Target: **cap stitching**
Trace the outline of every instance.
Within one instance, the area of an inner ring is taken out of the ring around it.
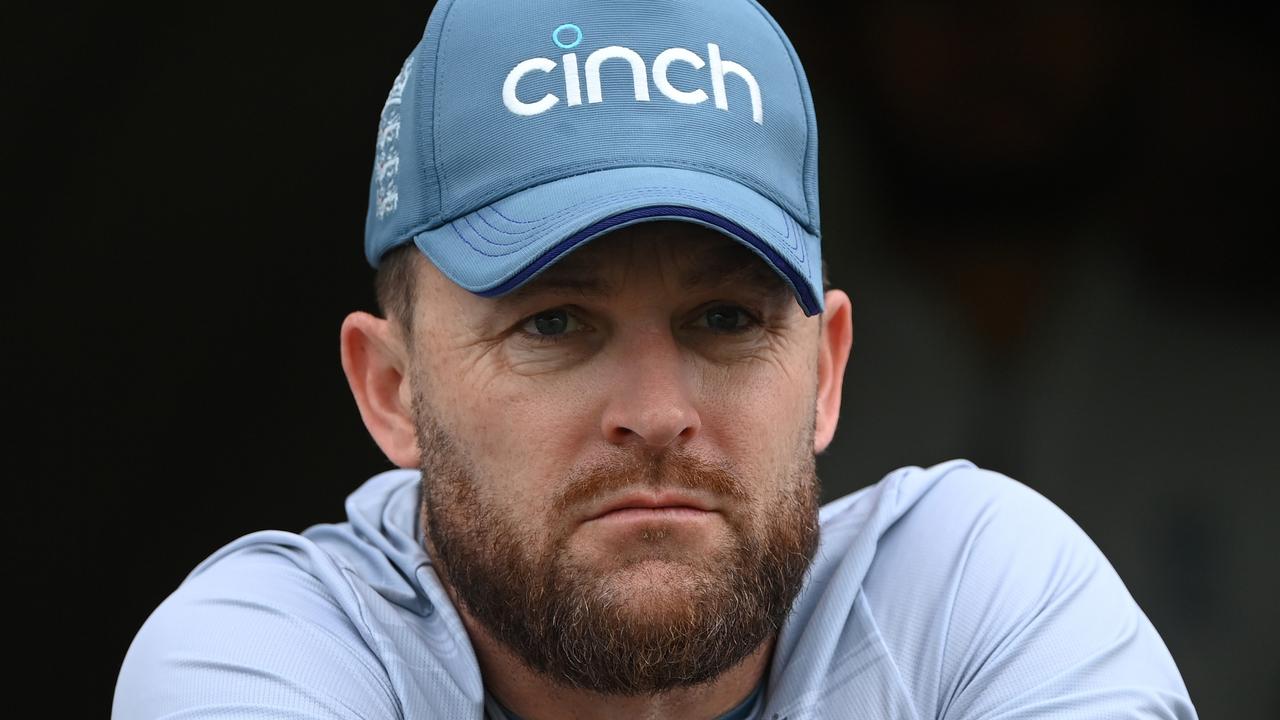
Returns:
[[[506,252],[486,252],[459,231],[457,221],[449,225],[453,231],[466,245],[479,254],[489,257],[503,257],[520,251],[550,233],[554,229],[550,227],[533,232],[523,243],[501,243],[493,241],[476,231],[476,236],[488,244],[504,248]],[[603,197],[573,206],[543,219],[557,218],[571,211],[603,206],[613,201],[659,194],[656,190],[631,191]],[[784,213],[785,234],[771,233],[776,237],[791,241],[781,243],[781,247],[808,268],[807,250],[797,233],[794,237],[790,230],[789,217]],[[734,204],[705,194],[674,188],[669,188],[688,199],[708,201],[712,204],[719,204],[734,213],[753,218],[767,225],[768,221],[757,214]],[[473,229],[472,218],[469,214],[460,219]],[[507,233],[485,221],[488,226],[501,233],[510,235],[515,233]],[[476,214],[476,219],[485,220]],[[703,208],[692,208],[710,212]],[[658,185],[656,189],[665,189]]]
[[[606,169],[616,169],[628,167],[656,167],[683,166],[711,172],[721,178],[734,180],[773,201],[770,193],[764,191],[753,181],[727,168],[691,160],[671,158],[663,158],[659,160],[642,159],[626,164],[620,164],[616,162],[600,161],[587,165],[576,163],[567,163],[550,169],[542,173],[512,180],[502,185],[492,187],[484,195],[491,196],[496,194],[507,195],[513,192],[545,184],[554,180]],[[800,209],[784,197],[780,203],[784,209],[794,213]],[[802,194],[806,199],[804,213],[808,216],[808,203],[802,172],[801,177]],[[566,175],[564,171],[577,168],[578,172]],[[481,204],[477,208],[485,206]]]
[[[735,206],[736,204],[705,193],[677,186],[655,185],[657,186],[641,186],[628,189],[619,193],[601,195],[580,201],[574,205],[562,209],[551,214],[530,220],[519,220],[509,217],[499,210],[496,202],[474,212],[478,215],[481,210],[488,209],[509,222],[516,224],[538,224],[550,219],[573,211],[586,204],[629,197],[633,194],[651,194],[661,191],[671,190],[690,198],[696,196],[715,200],[729,206]],[[768,225],[772,224],[768,219],[753,211],[743,209],[742,214],[750,216]],[[504,234],[519,234],[506,232],[486,221],[487,225]],[[785,226],[786,211],[782,211]],[[791,236],[788,228],[786,236]]]
[[[661,191],[670,190],[687,199],[708,201],[712,204],[719,204],[738,215],[753,218],[767,227],[772,225],[769,221],[758,214],[717,197],[672,186],[653,186],[629,190],[618,194],[602,196],[585,201],[532,222],[543,222],[552,221],[570,213],[601,206],[614,201],[659,194]],[[484,219],[478,212],[459,218],[472,227],[472,216],[497,232],[507,235],[519,235],[501,229]],[[799,242],[794,241],[782,245],[799,259],[803,251]],[[784,233],[774,235],[790,241],[791,237],[789,218],[784,212]],[[477,233],[488,244],[501,246],[518,244],[497,242],[481,234]],[[536,229],[525,244],[542,235],[541,229]]]

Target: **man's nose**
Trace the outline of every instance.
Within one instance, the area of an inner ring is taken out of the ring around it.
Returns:
[[[612,377],[613,386],[609,391],[609,400],[602,417],[602,431],[606,441],[617,445],[640,444],[651,450],[662,450],[673,444],[686,443],[694,438],[700,430],[700,420],[689,378],[688,360],[670,332],[653,331],[628,338],[615,346],[614,361],[617,365]]]

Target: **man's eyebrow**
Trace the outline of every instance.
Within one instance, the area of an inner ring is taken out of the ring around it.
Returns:
[[[589,297],[601,297],[610,294],[612,288],[604,279],[582,272],[581,274],[574,268],[554,268],[518,288],[495,299],[499,308],[518,305],[531,298],[548,294],[573,294]]]
[[[698,264],[681,275],[680,282],[681,287],[687,290],[708,287],[721,287],[739,284],[758,286],[767,293],[790,291],[790,287],[780,274],[752,253],[735,248],[732,252],[709,254]]]

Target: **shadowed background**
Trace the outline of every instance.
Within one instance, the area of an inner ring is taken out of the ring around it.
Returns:
[[[1280,312],[1274,273],[1276,132],[1275,11],[1238,3],[950,2],[905,0],[852,4],[835,16],[810,3],[765,2],[791,36],[809,75],[819,119],[824,242],[833,280],[854,298],[855,342],[836,443],[818,462],[827,500],[874,482],[895,467],[964,457],[1019,479],[1065,509],[1100,546],[1170,647],[1202,717],[1280,717],[1275,500]],[[341,520],[345,495],[388,464],[364,431],[338,364],[338,327],[348,310],[374,308],[361,239],[378,114],[393,77],[425,25],[429,4],[362,4],[337,15],[305,7],[175,5],[145,12],[109,4],[50,7],[10,26],[4,167],[19,181],[7,195],[10,246],[6,396],[21,429],[10,437],[9,575],[25,674],[74,684],[75,691],[40,701],[46,717],[103,717],[128,643],[152,609],[211,551],[247,532]]]

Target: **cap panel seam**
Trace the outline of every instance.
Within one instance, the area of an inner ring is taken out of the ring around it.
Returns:
[[[811,98],[806,98],[806,91],[807,85],[806,78],[802,77],[799,68],[798,55],[776,22],[756,0],[746,0],[752,5],[774,32],[778,38],[792,65],[793,72],[805,111],[804,123],[805,133],[805,149],[801,159],[799,171],[802,190],[806,205],[806,219],[811,220],[815,228],[820,227],[820,220],[813,217],[812,208],[812,203],[809,197],[809,190],[805,171],[808,163],[811,138],[810,125]]]
[[[436,45],[434,63],[432,70],[433,80],[432,89],[431,130],[432,152],[432,163],[436,181],[437,201],[436,205],[437,213],[436,218],[443,218],[445,214],[444,198],[446,197],[445,186],[447,178],[440,170],[439,146],[437,140],[438,99],[442,93],[440,85],[442,76],[441,67],[443,48],[449,36],[452,32],[452,27],[448,25],[449,14],[458,0],[448,0],[448,5],[444,10],[440,23],[441,27],[439,40]]]

